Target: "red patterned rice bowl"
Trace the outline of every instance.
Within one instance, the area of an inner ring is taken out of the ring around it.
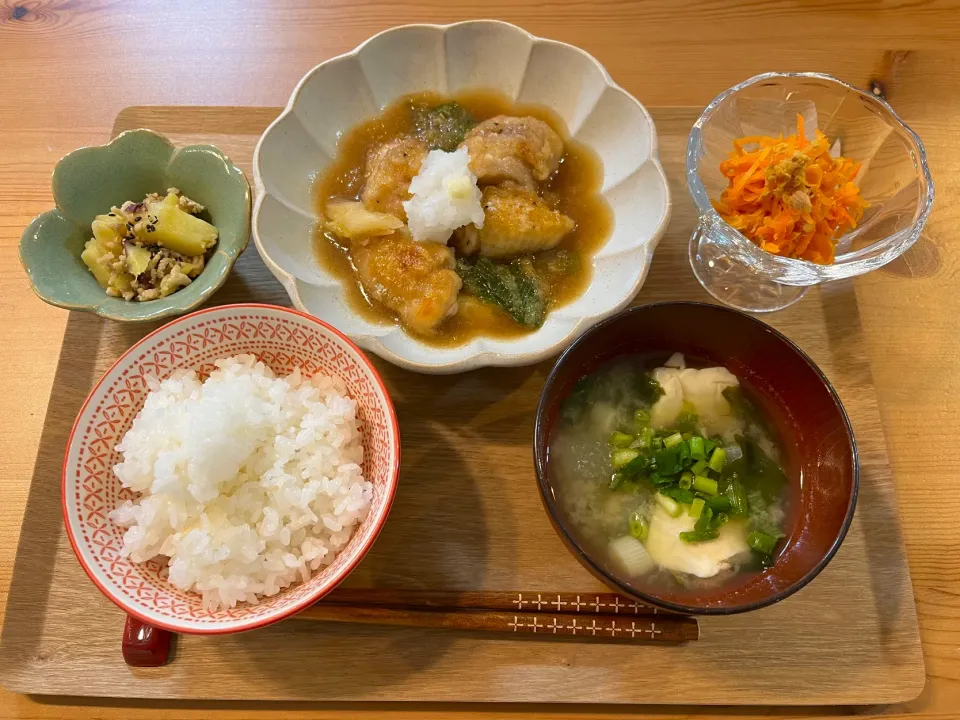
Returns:
[[[206,634],[237,632],[261,627],[285,618],[317,601],[345,578],[371,546],[386,519],[396,489],[400,458],[399,435],[393,406],[378,373],[359,349],[339,332],[315,318],[286,308],[252,304],[215,307],[182,317],[152,333],[128,350],[100,380],[82,407],[67,445],[62,478],[63,513],[68,536],[83,568],[105,595],[130,615],[155,626],[176,632]],[[136,495],[122,485],[112,469],[122,459],[116,447],[132,425],[148,394],[147,376],[163,380],[178,371],[195,370],[202,380],[212,372],[216,359],[252,353],[278,376],[288,375],[297,368],[306,375],[325,374],[343,379],[348,396],[357,402],[357,413],[363,435],[363,477],[373,485],[370,510],[332,563],[315,571],[307,582],[296,583],[255,604],[241,603],[232,608],[204,606],[199,594],[179,590],[167,581],[167,560],[161,557],[139,564],[122,554],[124,530],[110,519],[108,514]]]

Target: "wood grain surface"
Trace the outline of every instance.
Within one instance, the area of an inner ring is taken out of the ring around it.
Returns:
[[[697,682],[697,703],[759,704],[775,695],[780,704],[866,704],[914,699],[924,685],[922,657],[891,478],[852,283],[840,283],[769,319],[814,358],[836,387],[857,434],[862,477],[858,510],[841,550],[817,580],[785,602],[746,615],[701,618],[701,640],[682,646],[579,645],[507,636],[495,640],[468,633],[316,623],[284,623],[253,633],[212,638],[180,636],[173,662],[168,667],[131,673],[115,647],[124,619],[84,577],[58,523],[60,456],[72,421],[93,381],[149,327],[125,326],[82,313],[70,314],[26,511],[0,650],[0,673],[8,686],[21,692],[159,698],[544,702],[675,703],[687,700],[683,686],[662,681],[696,668],[709,679]],[[488,369],[452,376],[417,375],[374,358],[396,406],[405,456],[399,488],[389,521],[371,551],[346,582],[347,587],[410,590],[504,590],[551,587],[594,593],[603,589],[563,547],[542,510],[532,466],[531,445],[535,407],[552,360],[528,368]],[[658,130],[661,157],[674,197],[673,218],[637,302],[709,298],[695,282],[686,259],[687,241],[695,224],[693,204],[683,191],[683,160],[687,136],[698,109],[651,108]],[[179,143],[214,142],[249,174],[253,144],[278,109],[195,107],[130,107],[119,114],[112,133],[148,125]],[[251,246],[213,302],[261,301],[288,304],[287,296]],[[377,658],[376,673],[369,673],[370,658]]]
[[[346,0],[222,0],[206,3],[177,0],[0,0],[0,315],[0,344],[6,385],[0,422],[0,605],[5,604],[22,518],[68,314],[34,298],[14,254],[18,236],[31,217],[51,206],[49,175],[58,157],[78,146],[106,141],[116,113],[135,103],[257,105],[283,105],[296,81],[315,63],[351,48],[376,31],[409,21],[447,22],[481,16],[515,21],[533,32],[580,45],[600,59],[618,82],[649,105],[706,104],[717,92],[753,74],[772,69],[825,71],[864,87],[875,82],[926,143],[939,197],[924,236],[904,258],[856,282],[856,293],[893,468],[923,638],[928,683],[919,700],[884,710],[888,717],[949,718],[960,708],[960,592],[957,472],[952,456],[930,449],[951,446],[960,430],[960,366],[956,341],[960,324],[955,286],[960,249],[955,242],[960,211],[951,200],[960,188],[960,140],[954,128],[960,111],[960,3],[857,0],[841,3],[812,0],[673,2],[610,0],[540,3],[529,0],[495,0],[480,7],[465,0],[399,3]],[[509,712],[553,718],[555,709],[520,706],[393,707],[328,705],[307,710],[303,705],[196,705],[33,699],[0,691],[0,718],[103,718],[394,717],[502,717]],[[776,692],[753,716],[832,714],[834,709],[776,711]],[[603,718],[610,708],[587,706],[564,711],[564,717]],[[701,716],[702,710],[678,709],[671,717]]]

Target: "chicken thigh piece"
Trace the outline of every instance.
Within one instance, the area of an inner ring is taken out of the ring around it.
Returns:
[[[461,146],[466,147],[471,159],[470,167],[482,185],[510,181],[531,189],[535,188],[534,181],[545,181],[557,168],[563,153],[563,140],[546,123],[531,117],[496,116],[481,123],[468,132]]]
[[[365,172],[365,183],[360,197],[365,207],[372,212],[388,213],[406,222],[407,218],[402,203],[412,198],[409,191],[410,183],[418,173],[422,163],[428,152],[427,146],[417,138],[405,136],[387,142],[370,151],[367,157]]]
[[[481,203],[484,210],[484,222],[482,230],[470,225],[458,232],[454,242],[463,255],[478,253],[482,256],[495,259],[536,252],[553,248],[568,234],[575,229],[575,223],[571,218],[553,209],[534,192],[513,186],[489,186],[484,189]]]
[[[384,237],[375,237],[354,241],[351,245],[352,258],[362,284],[369,295],[397,314],[405,327],[416,333],[430,335],[442,321],[456,313],[458,295],[462,282],[455,270],[455,259],[452,249],[439,243],[414,241],[404,232]]]

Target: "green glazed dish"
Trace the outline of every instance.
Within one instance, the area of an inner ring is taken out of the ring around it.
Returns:
[[[66,309],[88,311],[118,321],[151,321],[192,311],[208,299],[226,280],[236,260],[248,243],[250,228],[250,188],[244,175],[219,149],[205,144],[176,148],[165,136],[147,129],[126,131],[107,144],[79,149],[64,156],[54,169],[52,187],[57,208],[39,215],[26,229],[20,239],[20,259],[38,296],[46,302]],[[206,207],[209,219],[219,230],[219,240],[202,273],[191,284],[164,298],[145,302],[133,302],[108,296],[79,257],[91,235],[91,223],[94,217],[127,200],[138,201],[151,192],[163,193],[172,186]]]

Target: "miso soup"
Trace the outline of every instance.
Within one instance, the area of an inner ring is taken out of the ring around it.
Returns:
[[[730,371],[675,354],[654,364],[641,357],[618,358],[579,382],[561,405],[561,415],[550,440],[550,461],[557,504],[581,545],[616,574],[654,589],[713,588],[741,573],[757,571],[774,563],[783,544],[790,489],[783,467],[783,451],[770,422]]]

